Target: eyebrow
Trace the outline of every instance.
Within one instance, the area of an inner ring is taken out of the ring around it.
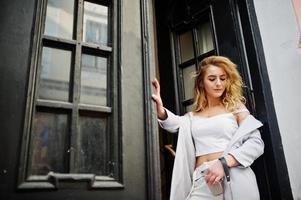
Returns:
[[[218,75],[208,75],[208,77],[218,77]],[[226,74],[222,74],[222,75],[219,76],[221,77],[226,77],[227,75]]]

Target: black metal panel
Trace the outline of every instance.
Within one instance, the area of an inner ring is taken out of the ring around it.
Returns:
[[[19,156],[23,125],[26,97],[28,73],[29,69],[31,46],[33,30],[32,29],[34,20],[35,6],[35,1],[31,0],[17,1],[19,0],[14,0],[10,1],[1,1],[0,6],[0,11],[1,15],[0,20],[0,57],[1,61],[0,66],[0,91],[1,95],[0,102],[0,130],[1,134],[0,147],[0,199],[12,199],[10,193],[14,193],[16,184],[18,171]]]
[[[213,1],[212,2],[212,7],[215,26],[216,32],[217,42],[219,51],[218,53],[219,55],[229,57],[232,61],[238,65],[239,69],[242,65],[241,66],[240,54],[238,46],[238,42],[236,36],[236,28],[233,21],[233,15],[234,15],[230,4],[228,0],[215,0]]]
[[[156,25],[158,36],[157,34],[158,56],[160,58],[166,58],[164,59],[159,59],[160,76],[161,88],[162,91],[171,91],[169,94],[165,93],[160,94],[162,95],[163,102],[165,102],[165,106],[174,112],[178,113],[179,111],[177,107],[175,107],[177,104],[177,98],[175,93],[170,90],[176,88],[175,83],[175,79],[172,64],[172,58],[173,56],[171,48],[171,42],[169,26],[168,15],[167,11],[172,4],[166,1],[162,1],[156,0]],[[164,49],[162,51],[159,49]]]
[[[155,0],[156,21],[157,39],[159,74],[160,78],[161,90],[162,91],[161,96],[165,107],[166,107],[175,113],[179,113],[179,102],[178,95],[176,91],[177,86],[176,75],[173,69],[173,64],[174,56],[172,50],[172,40],[169,28],[170,17],[168,10],[173,10],[173,0],[169,1]],[[162,185],[161,189],[162,195],[162,199],[168,199],[170,190],[171,176],[172,171],[173,167],[173,157],[164,149],[164,145],[169,144],[175,144],[175,135],[164,131],[164,133],[160,132],[160,143],[161,165],[161,179]]]
[[[182,30],[189,29],[194,26],[195,26],[196,23],[200,23],[200,20],[202,20],[202,14],[205,9],[207,9],[209,4],[210,4],[211,0],[188,0],[184,1],[180,0],[175,0],[170,3],[168,10],[165,12],[168,12],[168,19],[169,25],[172,30]]]

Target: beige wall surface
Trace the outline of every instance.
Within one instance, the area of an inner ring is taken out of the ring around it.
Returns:
[[[295,153],[300,152],[300,144],[301,138],[300,129],[301,119],[300,115],[301,111],[301,106],[300,101],[301,95],[300,91],[301,57],[297,47],[299,36],[298,24],[296,18],[292,2],[285,0],[254,0],[255,9],[256,13],[263,45],[265,57],[273,96],[276,113],[282,140],[293,195],[296,200],[301,199],[301,164],[300,157]]]

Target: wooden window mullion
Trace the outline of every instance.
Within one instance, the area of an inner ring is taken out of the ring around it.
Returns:
[[[78,146],[78,130],[79,112],[80,90],[80,79],[81,67],[82,45],[82,29],[83,7],[83,0],[78,0],[77,3],[75,17],[76,15],[75,38],[76,42],[74,55],[73,78],[73,93],[72,97],[73,102],[73,106],[71,118],[70,141],[70,146],[69,150],[70,156],[70,173],[72,173],[76,172],[77,166],[77,159],[76,157],[77,153],[75,152],[79,151]]]

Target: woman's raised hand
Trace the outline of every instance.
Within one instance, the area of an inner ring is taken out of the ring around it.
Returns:
[[[152,98],[155,103],[156,103],[157,113],[159,119],[166,119],[167,117],[167,115],[165,109],[164,109],[162,100],[160,94],[160,85],[157,79],[153,79],[155,80],[152,82],[154,89],[154,94],[152,94]]]

